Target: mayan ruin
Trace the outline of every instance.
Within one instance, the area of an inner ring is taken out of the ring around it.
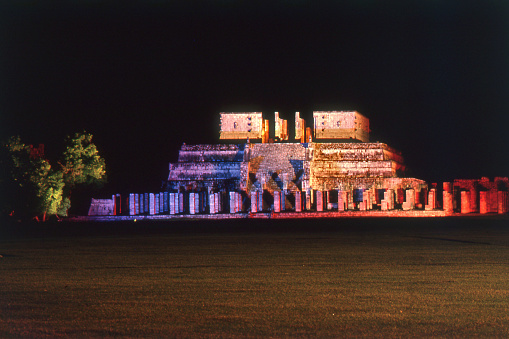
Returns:
[[[170,162],[168,178],[161,191],[156,193],[131,194],[123,198],[118,194],[109,199],[93,199],[88,215],[171,216],[189,216],[277,218],[362,216],[444,216],[462,214],[506,214],[509,210],[509,178],[456,180],[442,183],[428,183],[423,180],[406,176],[406,168],[402,154],[397,150],[384,143],[369,141],[370,126],[368,118],[356,111],[313,111],[313,126],[309,127],[299,113],[295,112],[295,135],[292,143],[288,131],[288,121],[280,118],[278,111],[274,113],[274,133],[271,139],[269,119],[264,119],[262,112],[221,112],[220,117],[219,144],[182,145],[176,162]]]

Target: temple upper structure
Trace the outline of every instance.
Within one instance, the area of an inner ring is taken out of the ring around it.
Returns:
[[[209,145],[183,145],[179,153],[178,163],[170,163],[168,182],[169,189],[174,191],[201,190],[209,191],[238,190],[248,194],[254,191],[266,191],[272,193],[279,190],[290,192],[313,190],[396,189],[403,186],[418,189],[427,186],[423,180],[403,177],[406,169],[402,154],[385,143],[369,143],[369,119],[355,111],[313,111],[313,132],[301,117],[299,111],[295,115],[295,138],[301,142],[288,143],[287,121],[280,118],[279,113],[275,112],[275,126],[273,139],[269,137],[268,120],[263,119],[262,113],[256,112],[220,113],[221,117],[220,139],[229,139],[236,143]],[[244,143],[237,142],[245,139]],[[327,142],[315,142],[321,140]]]
[[[220,115],[220,139],[241,140],[251,139],[252,140],[262,140],[264,136],[266,127],[261,112],[229,112],[231,113],[222,112]]]
[[[313,115],[315,139],[353,139],[365,142],[369,142],[369,119],[368,119],[358,112],[354,111],[314,111]]]

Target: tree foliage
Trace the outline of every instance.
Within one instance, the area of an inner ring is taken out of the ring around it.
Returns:
[[[48,160],[39,155],[34,155],[30,146],[22,143],[20,137],[12,137],[1,146],[0,164],[2,172],[0,178],[0,190],[2,194],[1,207],[3,212],[25,217],[42,216],[44,220],[48,215],[67,216],[71,204],[70,200],[71,192],[77,185],[95,184],[102,184],[106,181],[105,162],[100,156],[96,147],[92,142],[92,135],[83,131],[67,138],[66,145],[61,160],[54,169]]]

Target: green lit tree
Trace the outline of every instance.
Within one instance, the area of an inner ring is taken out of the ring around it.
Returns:
[[[59,215],[67,215],[70,207],[70,201],[71,191],[77,187],[85,185],[103,185],[106,181],[106,176],[105,163],[104,159],[100,157],[96,146],[92,141],[93,135],[82,131],[81,133],[75,133],[75,136],[66,138],[66,147],[63,154],[62,159],[59,163],[61,167],[64,183],[65,183],[63,200],[60,207]]]
[[[58,167],[54,169],[42,155],[33,152],[31,147],[22,143],[20,137],[12,137],[6,143],[2,144],[0,158],[0,187],[1,199],[0,204],[1,212],[20,217],[33,217],[44,220],[50,215],[67,216],[71,205],[70,200],[71,191],[79,185],[96,184],[102,184],[106,181],[105,164],[104,160],[99,156],[96,146],[91,142],[93,135],[83,132],[67,138],[65,149]]]

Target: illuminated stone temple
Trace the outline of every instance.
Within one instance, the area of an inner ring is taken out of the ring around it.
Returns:
[[[399,207],[404,209],[423,208],[428,192],[428,184],[422,180],[404,177],[405,167],[402,154],[386,144],[369,142],[369,120],[358,112],[329,112],[315,111],[313,115],[314,125],[312,134],[297,111],[295,118],[295,139],[302,142],[289,142],[287,121],[279,118],[279,113],[275,112],[275,139],[269,139],[269,123],[259,112],[221,113],[220,138],[226,143],[211,145],[182,145],[177,162],[170,164],[167,190],[173,192],[202,192],[202,200],[214,193],[236,192],[242,201],[242,208],[254,212],[269,211],[340,210],[369,210],[376,208],[386,210]]]
[[[107,210],[110,215],[128,214],[133,215],[206,215],[242,214],[247,217],[310,217],[352,215],[373,215],[402,216],[442,216],[457,213],[507,213],[509,209],[508,188],[509,178],[496,178],[492,183],[486,178],[479,180],[457,180],[453,183],[433,184],[429,186],[425,181],[405,176],[406,168],[401,153],[384,143],[369,141],[369,119],[355,111],[314,111],[313,116],[313,127],[308,127],[299,112],[295,112],[295,142],[290,142],[287,120],[281,119],[277,111],[274,117],[274,138],[270,138],[269,120],[263,118],[262,112],[220,112],[220,144],[181,145],[177,162],[170,163],[168,179],[159,193],[130,194],[122,209],[122,200],[119,195],[113,196],[114,207],[100,208],[98,199],[93,200],[91,211]]]

